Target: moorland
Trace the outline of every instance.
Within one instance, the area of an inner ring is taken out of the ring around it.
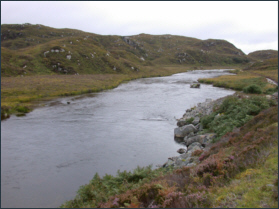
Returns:
[[[106,175],[101,178],[97,173],[87,185],[81,186],[75,198],[65,203],[60,207],[249,207],[278,207],[278,92],[278,87],[267,79],[278,82],[278,50],[263,50],[252,52],[247,55],[227,41],[214,39],[202,40],[194,38],[171,35],[156,35],[142,34],[124,37],[120,36],[105,36],[72,29],[57,29],[41,25],[34,25],[26,24],[1,25],[1,119],[7,119],[10,114],[22,115],[27,113],[37,106],[39,102],[59,97],[90,93],[113,88],[124,82],[142,77],[163,76],[190,70],[215,69],[232,69],[234,76],[224,76],[208,79],[199,79],[199,82],[236,90],[236,95],[227,97],[221,105],[216,107],[213,114],[201,118],[201,122],[208,132],[216,132],[218,136],[209,149],[191,153],[199,159],[199,163],[193,167],[169,168],[150,169],[152,167],[138,168],[131,172],[119,172],[117,176]]]

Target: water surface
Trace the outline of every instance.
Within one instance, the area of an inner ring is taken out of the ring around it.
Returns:
[[[45,107],[39,108],[23,117],[12,116],[9,120],[1,121],[1,207],[58,207],[67,200],[73,199],[80,186],[88,183],[97,171],[101,176],[106,173],[115,175],[118,170],[131,170],[138,166],[146,166],[152,164],[154,169],[156,165],[165,163],[168,157],[178,155],[177,150],[181,146],[174,142],[173,131],[176,126],[176,118],[181,118],[187,109],[208,98],[215,99],[235,93],[233,91],[202,84],[200,89],[190,88],[190,84],[199,78],[214,77],[227,73],[222,70],[210,70],[206,71],[194,71],[172,75],[173,76],[139,79],[123,84],[113,90],[81,96],[62,98],[46,103]]]

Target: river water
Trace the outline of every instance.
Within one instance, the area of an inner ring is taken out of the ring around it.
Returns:
[[[7,120],[1,122],[1,207],[58,207],[67,200],[73,199],[80,186],[88,183],[97,171],[101,177],[106,173],[115,175],[118,170],[131,170],[138,166],[146,166],[152,164],[154,169],[157,164],[163,164],[169,157],[178,155],[177,150],[182,146],[174,142],[173,130],[177,127],[175,118],[181,118],[187,109],[208,98],[215,99],[235,93],[233,91],[202,84],[200,89],[190,88],[190,84],[199,78],[214,77],[228,73],[223,70],[207,70],[205,71],[194,71],[176,74],[171,76],[139,79],[125,83],[112,90],[81,96],[61,98],[45,103],[45,107],[40,107],[23,117],[13,116]]]

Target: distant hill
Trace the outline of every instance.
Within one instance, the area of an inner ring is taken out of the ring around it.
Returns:
[[[253,52],[252,52],[248,54],[248,57],[251,59],[262,60],[273,59],[278,58],[278,51],[276,50],[261,50]]]
[[[72,29],[57,29],[41,25],[33,25],[28,24],[5,24],[1,25],[1,76],[8,76],[42,74],[74,74],[111,73],[130,73],[139,71],[146,66],[161,65],[190,65],[197,66],[228,65],[243,64],[247,63],[251,60],[250,56],[245,55],[242,51],[227,41],[213,39],[203,40],[181,36],[167,35],[154,35],[142,34],[131,36],[107,36],[90,33]]]

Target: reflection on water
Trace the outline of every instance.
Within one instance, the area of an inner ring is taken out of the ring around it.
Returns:
[[[163,164],[168,157],[177,155],[176,150],[182,146],[173,141],[173,130],[176,126],[176,118],[180,118],[184,114],[185,110],[200,102],[204,102],[206,98],[217,99],[235,92],[202,84],[200,89],[190,88],[190,84],[200,78],[217,76],[226,73],[219,70],[212,70],[208,71],[195,71],[164,77],[139,79],[121,85],[113,90],[81,96],[62,98],[46,103],[45,107],[39,108],[30,113],[25,117],[13,117],[1,123],[1,207],[58,207],[65,201],[73,198],[80,185],[87,184],[97,171],[102,177],[105,173],[116,174],[117,170],[131,170],[138,166],[146,166],[152,164],[154,169],[157,164]]]

